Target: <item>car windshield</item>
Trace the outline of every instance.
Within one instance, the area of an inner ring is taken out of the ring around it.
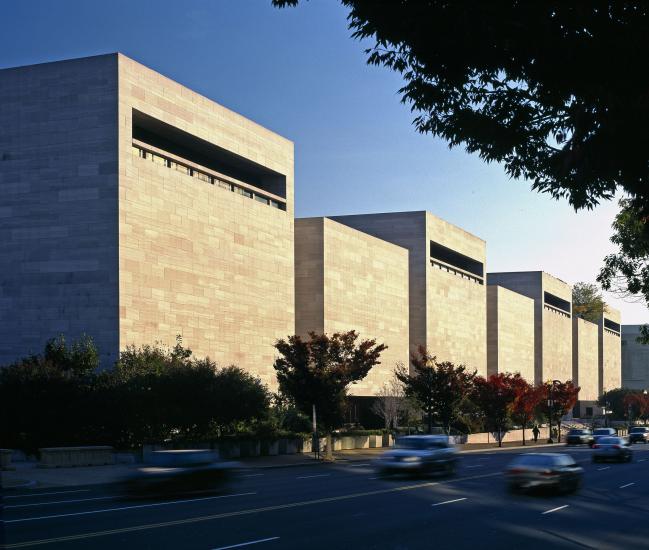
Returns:
[[[405,438],[397,440],[396,448],[407,449],[422,450],[426,449],[445,448],[446,446],[445,442],[438,440],[416,439]]]
[[[610,428],[603,428],[601,429],[596,429],[594,432],[595,435],[608,435],[612,433],[613,433],[614,430]]]
[[[606,438],[602,438],[599,440],[599,444],[606,445],[611,445],[620,444],[624,442],[621,438],[613,437],[604,437]]]
[[[633,429],[632,427],[629,433],[643,433],[647,431],[647,428],[645,427],[634,427]]]
[[[585,435],[589,433],[589,431],[584,429],[573,429],[569,431],[569,435]]]
[[[552,456],[528,454],[529,455],[523,455],[515,459],[512,463],[512,465],[519,466],[547,466],[552,465],[556,462],[556,457]]]

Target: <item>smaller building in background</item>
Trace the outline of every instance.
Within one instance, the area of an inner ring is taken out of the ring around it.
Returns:
[[[534,380],[536,384],[555,379],[563,381],[572,379],[572,290],[570,285],[553,276],[541,271],[529,272],[501,272],[488,274],[488,285],[499,285],[526,296],[534,300],[535,369]]]
[[[637,339],[640,335],[640,327],[643,325],[622,325],[621,330],[621,365],[622,387],[627,388],[641,390],[649,390],[649,345],[639,343]]]
[[[573,382],[580,387],[579,400],[574,411],[574,415],[581,418],[590,417],[598,413],[597,402],[600,392],[599,357],[599,325],[578,317],[573,317]]]
[[[488,285],[487,290],[487,371],[488,375],[500,373],[519,373],[529,382],[534,383],[534,300],[528,297],[498,285]]]
[[[296,334],[305,337],[311,331],[330,334],[355,329],[362,339],[373,339],[388,346],[381,356],[381,364],[374,367],[365,379],[350,388],[350,394],[357,396],[374,396],[392,376],[396,363],[409,364],[408,250],[326,218],[295,219]]]
[[[622,386],[621,371],[621,319],[619,310],[607,306],[605,312],[599,322],[599,394]]]

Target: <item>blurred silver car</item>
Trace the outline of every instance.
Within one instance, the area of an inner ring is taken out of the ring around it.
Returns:
[[[226,488],[228,480],[232,477],[236,463],[218,461],[214,452],[206,450],[167,450],[151,452],[149,456],[149,465],[140,468],[121,482],[121,492],[126,497],[166,496],[218,490]]]
[[[450,474],[455,472],[458,459],[457,449],[449,440],[448,436],[440,435],[426,435],[422,436],[407,436],[398,438],[394,448],[384,453],[374,462],[380,474],[385,475],[400,473],[423,474],[435,472]]]
[[[513,491],[547,488],[565,492],[577,490],[581,486],[583,475],[583,470],[570,455],[557,453],[528,453],[517,456],[507,467],[505,474],[509,489]]]
[[[598,462],[612,460],[622,462],[631,462],[632,458],[632,451],[628,439],[621,437],[602,437],[593,446],[592,462]]]
[[[612,428],[598,428],[593,430],[593,443],[597,443],[600,438],[616,436],[616,430]]]

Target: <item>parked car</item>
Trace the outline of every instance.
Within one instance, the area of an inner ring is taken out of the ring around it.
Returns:
[[[436,472],[451,474],[455,472],[458,456],[457,449],[449,440],[448,436],[440,435],[429,435],[421,436],[407,436],[397,439],[394,448],[385,452],[376,460],[375,464],[380,474],[385,475],[398,473],[421,474]]]
[[[649,427],[632,427],[629,431],[629,439],[630,443],[644,443],[646,444],[649,440]]]
[[[612,428],[598,428],[593,431],[593,435],[594,443],[597,443],[598,439],[605,437],[617,436],[616,430]]]
[[[632,458],[632,451],[630,448],[630,443],[628,439],[621,437],[601,437],[593,446],[592,462],[596,462],[612,460],[622,462],[631,462]]]
[[[557,453],[526,453],[518,456],[508,465],[505,474],[509,489],[514,492],[523,490],[544,489],[542,488],[552,489],[563,492],[575,491],[582,485],[583,470],[570,455]]]
[[[571,429],[568,433],[566,437],[566,446],[575,445],[586,444],[590,446],[594,443],[593,433],[588,429]]]
[[[156,451],[150,454],[147,466],[141,468],[121,481],[122,495],[127,497],[166,496],[220,490],[225,488],[235,469],[236,463],[218,461],[213,451],[201,450],[168,450],[164,451]]]

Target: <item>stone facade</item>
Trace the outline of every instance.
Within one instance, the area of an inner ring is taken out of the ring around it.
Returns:
[[[338,216],[333,219],[356,229],[403,247],[409,251],[409,285],[410,347],[413,352],[422,344],[440,360],[461,363],[483,375],[487,373],[486,332],[486,294],[484,282],[486,247],[483,240],[425,211],[411,212]]]
[[[622,325],[621,344],[621,365],[622,387],[627,388],[641,390],[649,390],[649,345],[638,343],[637,339],[640,335],[640,327],[643,325]]]
[[[488,374],[507,373],[519,373],[527,380],[533,383],[534,379],[534,303],[532,299],[497,285],[488,285],[487,290],[487,344]]]
[[[388,346],[381,356],[381,364],[374,367],[365,379],[350,388],[353,395],[374,396],[391,377],[396,363],[409,364],[408,305],[408,250],[328,219],[319,217],[295,220],[296,333],[304,337],[311,331],[330,334],[355,329],[362,339],[373,339]]]
[[[209,356],[222,365],[236,364],[260,376],[265,383],[274,384],[274,341],[294,332],[293,251],[293,143],[118,53],[104,56],[0,71],[1,124],[11,130],[0,137],[0,182],[4,198],[0,209],[3,285],[2,324],[11,339],[0,343],[2,362],[41,348],[45,340],[61,331],[72,336],[83,330],[95,338],[107,366],[126,345],[159,342],[172,345],[179,334],[197,356]]]
[[[622,383],[621,348],[621,327],[620,323],[621,317],[619,311],[607,305],[606,310],[598,324],[599,330],[599,393],[601,394],[606,391],[621,387]]]
[[[574,383],[580,387],[579,398],[575,415],[579,417],[593,416],[597,412],[596,405],[599,395],[599,330],[598,325],[578,317],[573,317],[573,371],[572,378]]]
[[[117,57],[112,55],[0,70],[0,366],[43,349],[45,341],[62,333],[76,339],[85,332],[93,337],[105,363],[114,361],[119,345],[118,241],[118,200]]]
[[[499,285],[534,299],[535,306],[535,383],[540,383],[555,379],[563,381],[572,379],[572,293],[570,285],[544,272],[520,272],[488,273],[488,285]]]

